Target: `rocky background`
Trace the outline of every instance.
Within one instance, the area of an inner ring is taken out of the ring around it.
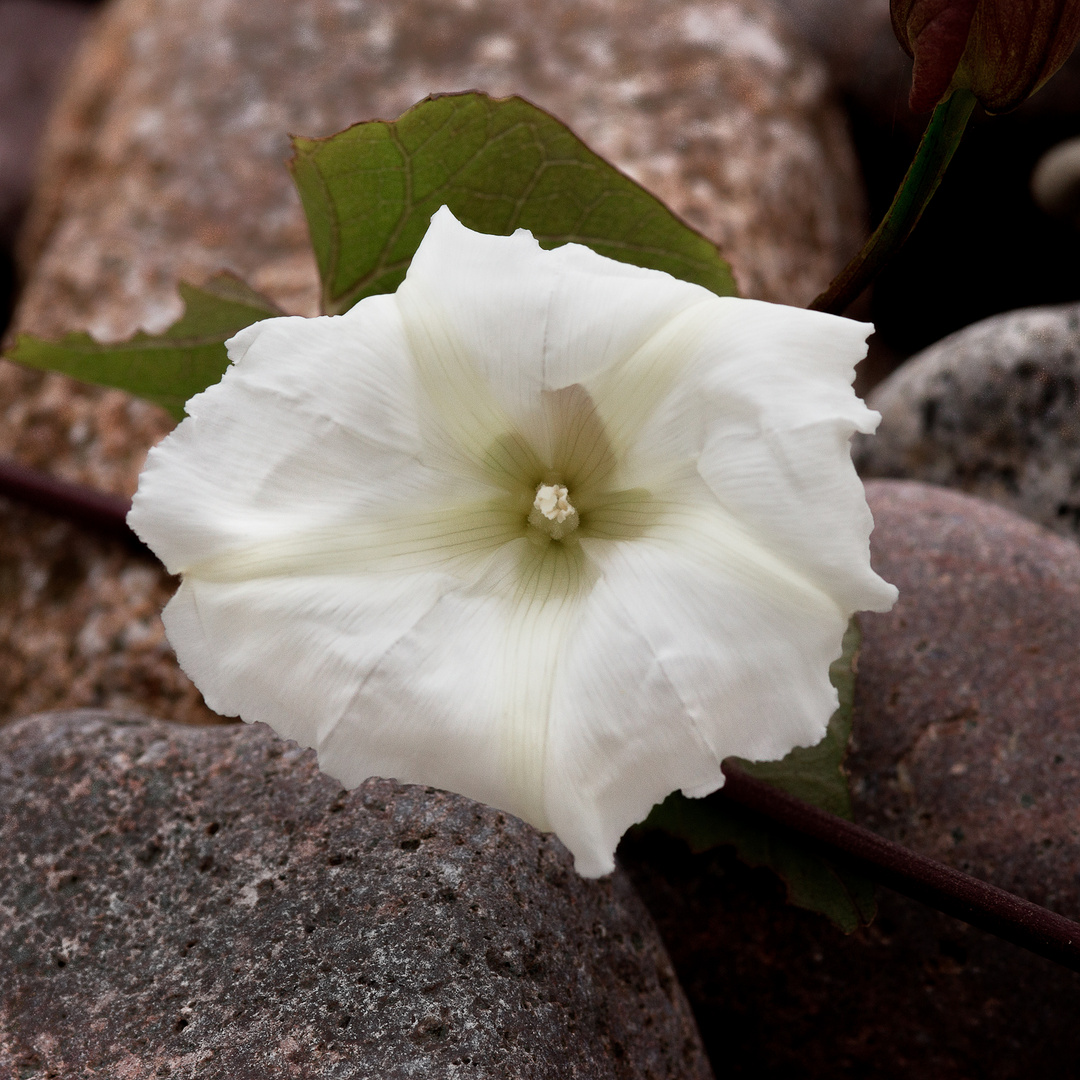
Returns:
[[[174,585],[154,563],[105,538],[0,499],[0,720],[0,851],[0,1077],[709,1077],[798,1078],[1070,1078],[1080,1057],[1080,977],[882,889],[875,924],[846,938],[820,918],[788,907],[772,874],[746,869],[725,849],[699,856],[652,836],[629,837],[611,881],[582,883],[556,841],[464,799],[375,780],[346,795],[265,730],[221,724],[176,666],[157,616]],[[165,326],[179,311],[176,282],[231,268],[293,313],[313,312],[316,279],[298,203],[283,167],[289,133],[324,135],[362,118],[392,118],[433,89],[519,93],[546,107],[719,244],[746,295],[802,305],[827,284],[892,197],[924,122],[906,110],[909,64],[890,32],[887,0],[304,0],[107,0],[2,0],[0,15],[0,304],[9,334],[89,328],[105,339]],[[1033,198],[1030,177],[1044,155],[1080,128],[1080,59],[1074,58],[1039,95],[1008,117],[977,118],[932,207],[904,252],[852,312],[879,326],[858,384],[885,417],[878,435],[855,446],[875,516],[874,565],[902,591],[893,613],[864,617],[850,767],[858,821],[938,859],[1080,919],[1080,401],[1080,236],[1074,224],[1080,173],[1066,153]],[[0,363],[0,455],[118,494],[131,494],[145,452],[172,424],[148,403]]]

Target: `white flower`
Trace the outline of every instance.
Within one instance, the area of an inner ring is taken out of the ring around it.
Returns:
[[[852,611],[889,609],[896,592],[869,568],[871,517],[849,455],[850,435],[874,430],[878,419],[851,392],[853,365],[864,353],[867,326],[818,313],[715,295],[662,273],[611,261],[575,244],[545,252],[525,230],[505,237],[476,234],[439,210],[397,294],[370,297],[339,317],[271,319],[249,326],[228,343],[233,364],[220,383],[188,402],[189,417],[149,455],[129,521],[182,583],[163,618],[181,664],[216,711],[270,724],[281,734],[318,750],[321,768],[351,787],[376,774],[461,792],[559,834],[587,877],[610,872],[620,834],[674,789],[702,796],[722,785],[722,758],[771,759],[820,740],[837,700],[827,674]]]

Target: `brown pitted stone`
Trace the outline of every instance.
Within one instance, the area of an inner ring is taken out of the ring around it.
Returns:
[[[875,568],[900,588],[900,601],[887,615],[861,615],[864,639],[858,667],[853,751],[849,759],[857,821],[923,853],[1080,920],[1080,551],[1076,545],[994,505],[958,493],[913,482],[875,481],[866,486],[876,525],[870,544]],[[762,1078],[1001,1080],[1074,1076],[1080,1056],[1080,976],[893,893],[879,890],[880,913],[873,925],[846,938],[819,917],[784,906],[781,886],[768,872],[747,870],[727,850],[691,857],[678,845],[653,836],[624,842],[621,856],[657,920],[714,1060],[725,1062],[725,1076]]]
[[[128,549],[65,522],[0,498],[0,721],[37,711],[77,707],[141,708],[175,720],[194,723],[220,722],[180,669],[165,639],[159,613],[175,586],[156,561],[132,556]],[[0,455],[106,491],[122,493],[134,487],[137,467],[131,452],[133,442],[148,446],[168,430],[158,408],[117,391],[99,391],[52,374],[38,378],[36,395],[23,395],[26,377],[10,364],[0,364],[0,400],[7,406],[0,418]]]
[[[1076,545],[988,502],[919,483],[876,481],[867,485],[875,520],[874,564],[880,574],[900,587],[900,598],[892,613],[861,615],[864,636],[856,692],[857,725],[850,765],[859,820],[892,838],[1075,918],[1080,918],[1080,590],[1080,550]]]
[[[313,756],[256,725],[200,729],[103,713],[77,712],[30,717],[0,731],[0,909],[0,1076],[206,1077],[239,1080],[285,1077],[570,1080],[711,1080],[693,1020],[651,920],[622,872],[600,881],[583,881],[558,840],[461,796],[374,779],[349,793],[318,772]]]
[[[993,501],[1074,539],[1080,539],[1080,304],[1022,310],[996,316],[959,331],[910,359],[872,392],[868,402],[883,415],[877,435],[857,437],[854,455],[863,476],[912,479],[954,487]]]
[[[73,525],[0,499],[3,527],[0,531],[0,721],[34,712],[81,706],[150,710],[187,723],[202,724],[223,722],[203,703],[202,696],[178,668],[159,616],[174,586],[153,558],[133,556],[125,545],[84,531]]]
[[[863,211],[857,171],[842,115],[832,101],[824,68],[782,26],[768,0],[545,0],[525,6],[490,0],[323,0],[295,6],[268,0],[114,0],[87,46],[53,122],[37,196],[23,244],[25,267],[33,274],[18,316],[22,326],[44,335],[85,326],[106,337],[127,335],[139,325],[160,329],[178,315],[177,277],[200,279],[225,266],[293,311],[314,314],[318,289],[301,209],[282,163],[289,153],[288,132],[323,136],[363,119],[394,118],[432,91],[482,89],[495,95],[520,94],[558,115],[599,152],[625,169],[722,246],[748,296],[804,304],[829,280],[861,238]]]
[[[523,5],[483,0],[319,0],[297,5],[273,0],[113,0],[84,47],[46,139],[42,177],[21,246],[27,284],[16,319],[21,328],[47,337],[85,327],[104,337],[126,336],[139,325],[158,330],[178,315],[177,278],[199,281],[230,268],[292,312],[315,314],[316,276],[301,209],[285,167],[289,132],[322,136],[362,119],[395,117],[431,91],[480,88],[498,95],[520,93],[546,107],[720,244],[749,295],[800,303],[820,290],[860,240],[864,214],[861,188],[843,116],[832,101],[824,68],[780,25],[768,0],[551,0]],[[115,493],[131,494],[147,448],[172,426],[164,412],[126,397],[0,364],[0,453]]]

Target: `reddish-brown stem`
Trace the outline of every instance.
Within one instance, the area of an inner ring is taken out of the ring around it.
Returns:
[[[809,840],[825,854],[848,862],[879,883],[1074,970],[1080,971],[1080,925],[1043,907],[907,849],[864,828],[812,806],[726,763],[724,797]],[[0,462],[0,495],[19,499],[41,510],[52,512],[120,537],[143,551],[147,550],[125,524],[129,502],[10,462]]]
[[[46,473],[9,461],[0,461],[0,495],[19,500],[37,509],[56,514],[115,537],[144,552],[150,552],[126,524],[126,516],[130,507],[130,500],[119,496],[105,494],[83,485],[60,480]]]
[[[869,830],[814,807],[746,773],[730,763],[725,763],[725,797],[810,840],[824,854],[837,856],[885,886],[1076,971],[1080,971],[1080,925],[1048,909],[908,849]]]

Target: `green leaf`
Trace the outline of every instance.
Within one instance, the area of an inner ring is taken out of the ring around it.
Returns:
[[[734,846],[740,859],[752,867],[770,867],[785,883],[789,903],[824,915],[846,934],[871,922],[877,910],[872,883],[867,878],[815,853],[792,834],[723,799],[721,793],[701,799],[689,799],[676,792],[654,809],[641,828],[662,830],[684,840],[695,853],[723,845]],[[839,706],[830,721],[825,738],[813,747],[795,749],[780,761],[760,763],[732,759],[746,772],[831,813],[851,819],[851,802],[843,761],[851,735],[855,672],[860,636],[857,623],[853,618],[844,637],[842,656],[831,665],[830,676],[838,691]]]
[[[182,317],[160,336],[139,333],[126,342],[103,344],[82,333],[71,333],[56,343],[21,334],[8,358],[21,364],[39,369],[59,371],[83,381],[122,389],[160,404],[178,420],[184,416],[183,405],[189,398],[219,380],[229,363],[224,342],[239,330],[256,321],[282,314],[271,302],[228,273],[213,277],[202,289],[183,283],[178,287],[186,308]]]
[[[394,122],[366,122],[324,139],[294,138],[295,155],[290,164],[305,211],[322,281],[322,310],[333,315],[347,310],[365,296],[397,289],[434,213],[444,203],[463,224],[477,231],[507,235],[519,228],[528,228],[545,248],[575,241],[613,259],[662,270],[726,296],[737,293],[731,271],[712,243],[679,220],[666,206],[593,152],[556,119],[520,98],[492,99],[478,92],[435,96],[416,105]]]

